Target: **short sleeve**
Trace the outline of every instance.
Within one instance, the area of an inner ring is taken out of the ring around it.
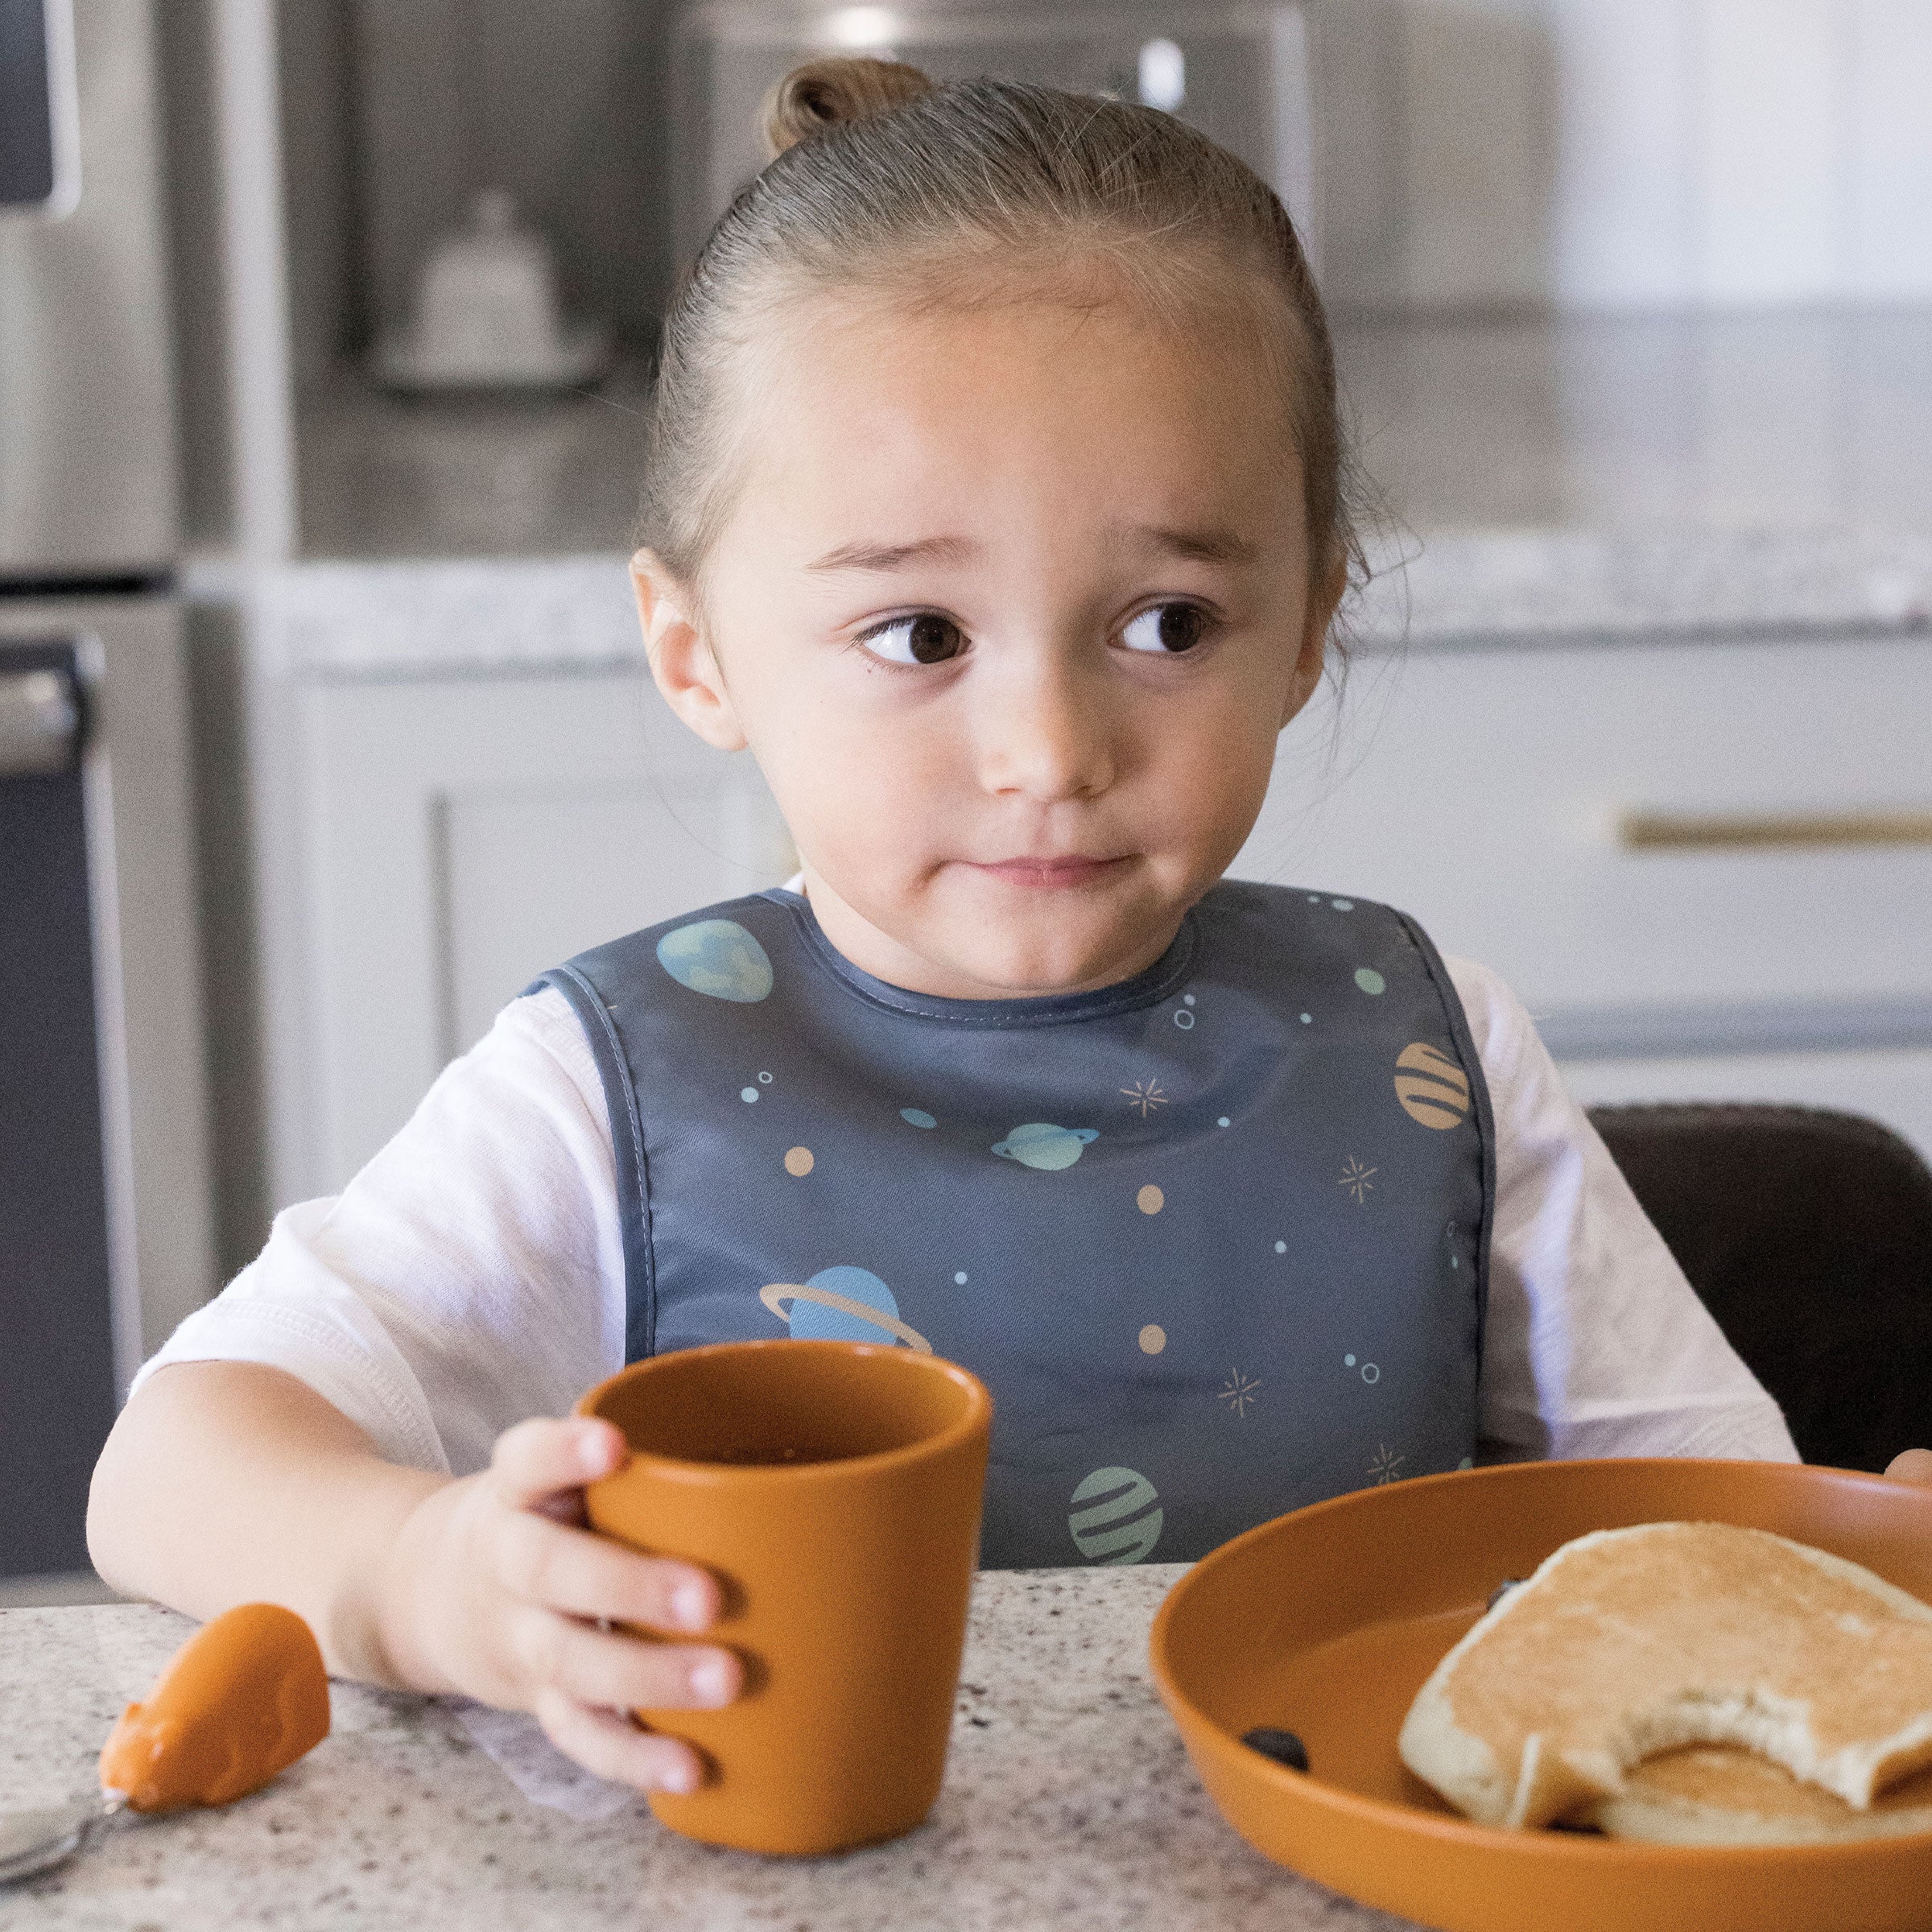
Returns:
[[[529,1415],[565,1414],[584,1389],[622,1364],[625,1285],[609,1127],[594,1060],[568,1002],[547,989],[511,1003],[479,1045],[443,1071],[408,1122],[336,1197],[298,1203],[278,1216],[263,1253],[215,1300],[186,1319],[135,1381],[171,1362],[216,1359],[258,1362],[296,1376],[362,1428],[388,1460],[461,1475],[486,1465],[497,1435]]]
[[[1496,1188],[1481,1395],[1481,1429],[1492,1454],[1522,1457],[1688,1455],[1798,1460],[1781,1411],[1737,1356],[1691,1288],[1583,1110],[1568,1094],[1526,1011],[1509,988],[1487,968],[1454,958],[1445,962],[1461,998],[1490,1092],[1496,1125]]]

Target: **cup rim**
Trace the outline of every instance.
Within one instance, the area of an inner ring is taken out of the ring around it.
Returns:
[[[675,1456],[658,1451],[630,1447],[625,1469],[642,1463],[673,1480],[697,1484],[735,1484],[765,1480],[795,1484],[843,1479],[849,1472],[873,1474],[947,1452],[989,1428],[993,1406],[990,1393],[976,1373],[947,1357],[916,1353],[894,1344],[823,1339],[773,1337],[701,1344],[639,1359],[601,1381],[579,1398],[572,1414],[609,1421],[597,1406],[619,1384],[658,1363],[721,1355],[800,1349],[893,1359],[917,1373],[941,1373],[967,1396],[965,1409],[958,1418],[919,1441],[861,1455],[804,1463],[724,1463]],[[621,1480],[625,1470],[621,1469],[601,1480]]]

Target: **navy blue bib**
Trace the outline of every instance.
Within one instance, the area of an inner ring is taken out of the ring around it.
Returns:
[[[601,946],[545,976],[574,1005],[597,1056],[611,1117],[628,1278],[627,1359],[733,1338],[838,1335],[937,1352],[978,1373],[997,1405],[982,1555],[989,1567],[1191,1558],[1273,1515],[1366,1484],[1457,1467],[1474,1454],[1494,1139],[1485,1088],[1459,1001],[1433,946],[1407,918],[1381,906],[1277,887],[1224,881],[1190,912],[1166,956],[1135,979],[1093,993],[989,1003],[912,994],[865,975],[832,948],[803,898],[781,890],[729,902]]]

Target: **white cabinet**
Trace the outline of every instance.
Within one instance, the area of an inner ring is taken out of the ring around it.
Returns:
[[[591,945],[696,906],[782,882],[795,865],[786,831],[750,759],[713,753],[675,722],[642,672],[313,683],[296,693],[312,1128],[308,1186],[337,1187],[405,1120],[442,1066],[485,1031],[496,1009],[545,968]]]
[[[1332,702],[1313,708],[1284,737],[1274,791],[1236,872],[1383,898],[1417,915],[1444,950],[1484,960],[1517,989],[1585,1099],[1781,1099],[1870,1112],[1932,1147],[1932,649],[1920,639],[1500,646],[1368,658],[1355,668],[1338,733]]]

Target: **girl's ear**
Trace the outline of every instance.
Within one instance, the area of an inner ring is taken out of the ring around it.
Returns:
[[[1326,656],[1328,631],[1348,584],[1348,558],[1346,553],[1338,555],[1323,582],[1311,585],[1305,614],[1301,648],[1281,721],[1282,729],[1299,712],[1319,684]]]
[[[676,716],[702,740],[718,749],[732,752],[744,749],[747,742],[714,654],[701,630],[694,597],[653,551],[640,549],[633,557],[630,568],[649,664],[658,688]]]

